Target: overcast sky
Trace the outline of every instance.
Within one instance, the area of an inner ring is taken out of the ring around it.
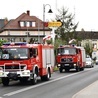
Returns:
[[[30,15],[35,16],[36,16],[41,19],[43,20],[43,4],[48,4],[50,5],[52,10],[53,10],[53,14],[49,15],[51,14],[46,13],[48,11],[49,7],[50,6],[45,6],[45,13],[45,17],[47,20],[54,19],[55,15],[57,12],[56,8],[57,9],[61,9],[64,5],[64,7],[69,9],[69,13],[75,14],[75,18],[74,21],[75,23],[79,22],[79,24],[77,30],[81,30],[82,28],[86,31],[98,31],[98,10],[97,12],[98,8],[98,0],[0,0],[0,19],[4,19],[6,17],[9,19],[14,19],[18,17],[20,15],[28,10],[30,10]]]

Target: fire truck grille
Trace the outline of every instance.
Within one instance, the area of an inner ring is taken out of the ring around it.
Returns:
[[[11,71],[9,72],[14,71],[24,70],[22,69],[26,66],[24,65],[15,65],[11,64],[13,65],[8,65],[2,66],[3,70],[5,69],[5,71]]]
[[[74,60],[71,58],[62,58],[61,61],[63,63],[70,63]]]
[[[5,69],[19,69],[19,66],[11,65],[9,66],[5,66]]]

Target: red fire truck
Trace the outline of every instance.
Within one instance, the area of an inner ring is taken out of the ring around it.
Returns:
[[[59,68],[60,74],[63,70],[64,69],[66,70],[64,71],[69,71],[71,69],[76,69],[76,71],[84,70],[85,64],[85,49],[83,47],[79,47],[72,45],[63,45],[59,47],[58,46],[56,59],[57,65]]]
[[[13,43],[5,43],[1,46],[0,51],[0,77],[2,80],[3,85],[5,86],[9,85],[10,79],[16,80],[20,80],[21,83],[28,81],[29,81],[33,84],[36,84],[38,79],[38,76],[41,77],[41,80],[49,80],[51,76],[52,71],[53,73],[54,63],[54,49],[52,45],[40,44],[29,44],[25,42],[15,42]]]

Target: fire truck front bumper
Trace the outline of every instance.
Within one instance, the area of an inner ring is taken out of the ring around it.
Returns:
[[[66,68],[67,67],[72,68],[76,68],[77,64],[76,63],[64,64],[66,63],[61,63],[56,66],[58,67]]]
[[[15,78],[22,77],[30,77],[30,71],[29,70],[25,70],[23,71],[12,72],[8,72],[0,71],[0,78],[5,77],[12,78],[17,77]]]

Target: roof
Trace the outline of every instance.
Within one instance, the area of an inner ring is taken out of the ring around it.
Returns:
[[[7,30],[17,31],[22,30],[27,30],[28,27],[28,29],[28,30],[35,31],[39,30],[38,29],[43,31],[43,21],[38,18],[35,16],[30,16],[29,11],[26,12],[28,13],[23,13],[15,19],[8,20],[10,21],[5,25],[4,25],[2,21],[3,21],[3,19],[0,23],[2,26],[0,27],[4,27],[0,30],[0,32]],[[36,23],[36,26],[34,27],[29,27],[24,26],[26,27],[21,27],[19,23],[22,21],[31,21]],[[51,29],[47,27],[45,27],[46,32],[47,31],[51,31]]]
[[[7,21],[7,19],[0,19],[0,29],[6,25]]]

